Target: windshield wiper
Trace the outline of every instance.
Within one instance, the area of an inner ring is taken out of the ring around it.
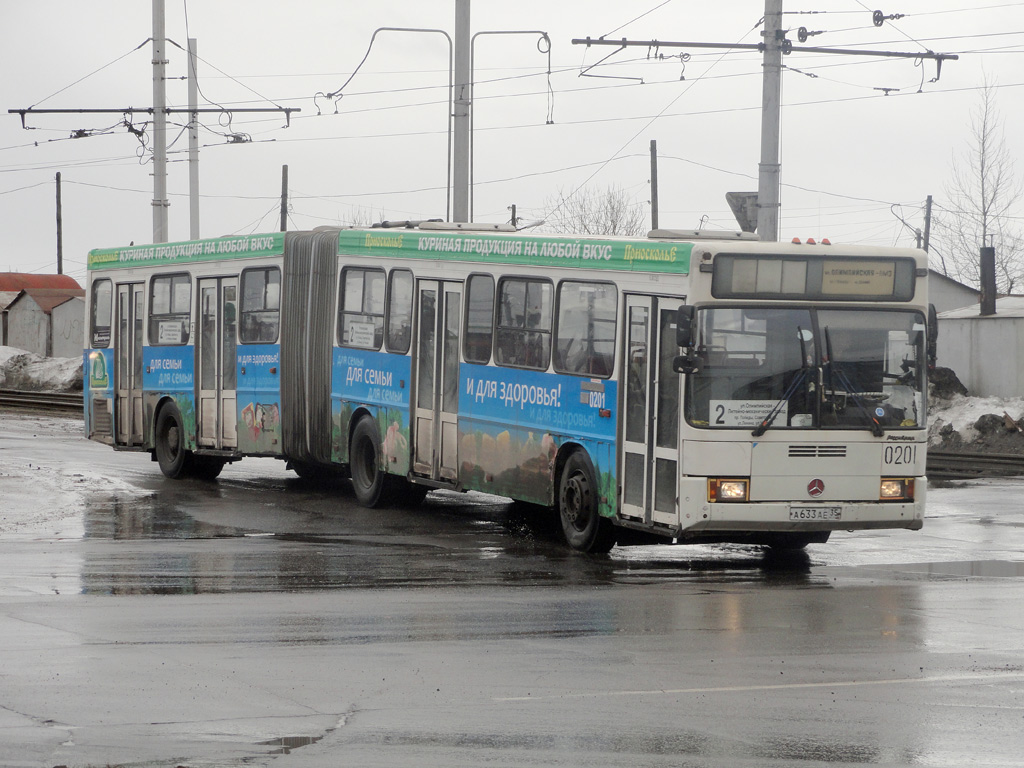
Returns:
[[[778,402],[773,407],[762,421],[751,433],[755,438],[763,435],[772,425],[774,421],[807,377],[809,369],[807,363],[806,346],[802,330],[798,325],[797,332],[801,350],[801,356],[802,364],[798,374],[793,379]]]
[[[871,423],[870,430],[875,437],[881,437],[885,434],[881,424],[870,410],[854,387],[852,383],[841,368],[836,367],[832,349],[829,329],[826,325],[824,331],[830,387],[834,391],[833,374],[845,392],[868,419]]]

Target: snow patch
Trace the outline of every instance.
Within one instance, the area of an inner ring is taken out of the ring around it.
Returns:
[[[81,358],[50,358],[42,357],[34,353],[12,347],[0,346],[0,388],[31,391],[70,392],[82,390],[83,363]]]

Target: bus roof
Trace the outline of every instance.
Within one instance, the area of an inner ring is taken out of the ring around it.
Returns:
[[[689,274],[693,248],[715,252],[816,255],[826,256],[841,251],[843,256],[910,256],[919,260],[926,255],[919,250],[856,246],[808,245],[760,242],[746,233],[655,230],[646,238],[540,235],[504,231],[499,227],[470,225],[461,229],[424,222],[422,226],[337,229],[339,255],[431,260],[453,260],[492,264],[496,263],[543,267],[573,267],[589,269]],[[92,250],[88,257],[88,270],[172,265],[282,255],[286,238],[309,236],[312,232],[274,233],[225,237],[183,242]],[[331,228],[319,228],[317,234]]]

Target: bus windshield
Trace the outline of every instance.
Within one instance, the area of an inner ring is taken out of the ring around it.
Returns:
[[[727,307],[698,310],[695,348],[702,364],[700,371],[686,377],[685,412],[688,423],[699,428],[746,428],[761,434],[768,428],[839,429],[869,429],[878,436],[887,429],[916,428],[925,425],[925,321],[920,312],[883,309]]]

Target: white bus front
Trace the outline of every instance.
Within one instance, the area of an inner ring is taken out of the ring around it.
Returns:
[[[720,305],[693,309],[682,322],[692,319],[690,353],[680,364],[687,372],[683,397],[685,432],[682,448],[681,528],[684,534],[745,531],[797,534],[792,540],[821,541],[827,532],[839,529],[920,528],[923,520],[926,450],[926,380],[925,317],[919,310],[890,307]]]

